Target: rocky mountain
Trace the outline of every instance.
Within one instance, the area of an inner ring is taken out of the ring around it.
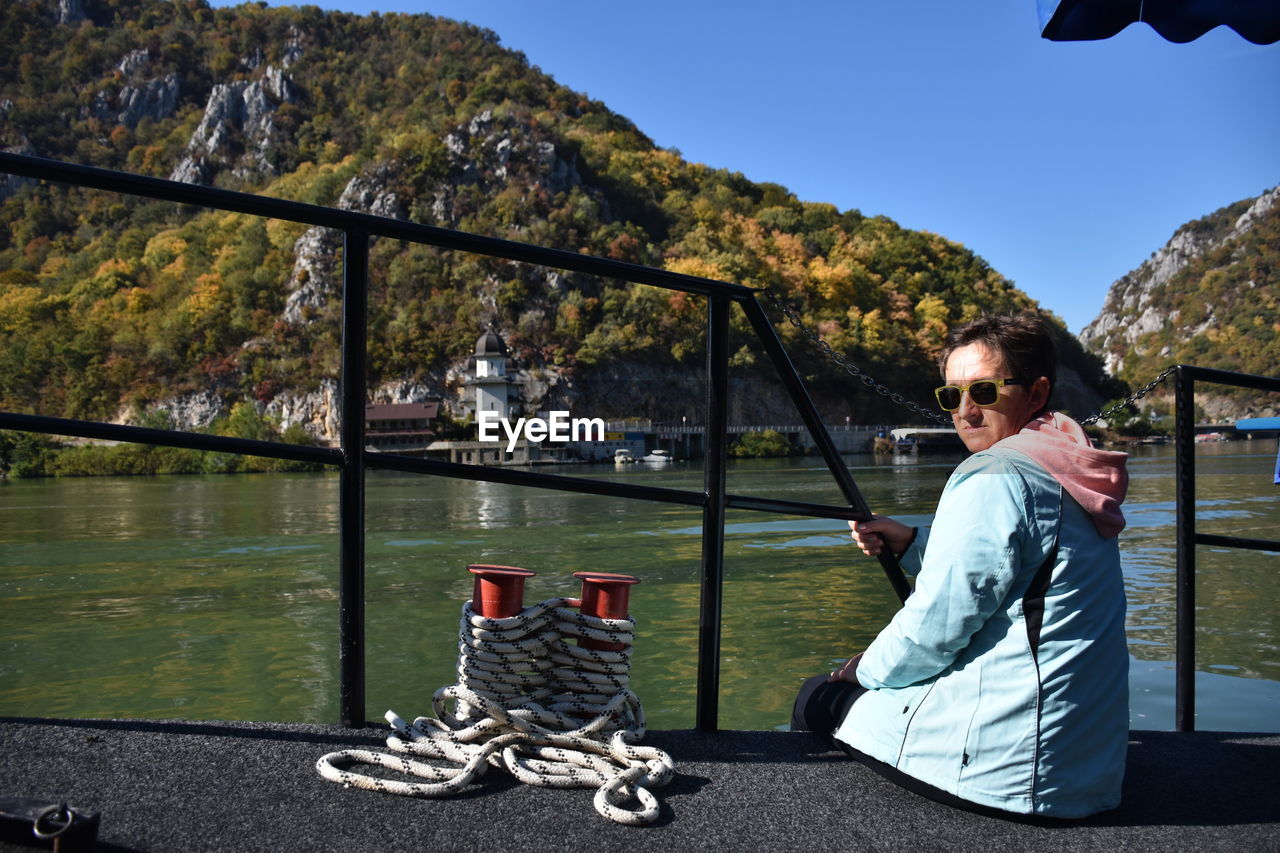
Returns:
[[[1280,185],[1253,198],[1242,200],[1180,227],[1162,248],[1111,286],[1101,312],[1079,335],[1087,349],[1102,357],[1109,372],[1135,385],[1145,384],[1169,364],[1180,363],[1272,376],[1280,369]],[[1280,408],[1280,401],[1265,395],[1213,394],[1205,396],[1206,410],[1221,417],[1271,414]]]
[[[934,361],[947,329],[982,312],[1037,308],[1032,300],[974,253],[938,235],[910,231],[887,219],[797,198],[785,188],[686,160],[675,150],[660,149],[626,118],[557,83],[486,30],[428,15],[351,15],[310,6],[210,8],[203,0],[9,0],[0,19],[0,146],[6,150],[356,210],[772,288],[848,359],[913,399],[927,404],[936,374]],[[159,411],[186,428],[203,428],[243,405],[331,440],[339,334],[340,239],[328,231],[0,176],[0,409],[96,419],[139,420]],[[461,417],[464,368],[477,336],[492,323],[507,341],[528,408],[566,407],[598,417],[700,418],[706,305],[685,294],[377,239],[370,247],[369,381],[379,403],[444,396],[447,409]],[[825,416],[834,422],[895,423],[909,416],[841,371],[778,317],[781,334]],[[732,372],[742,417],[788,419],[791,411],[743,317],[734,312]],[[1067,406],[1085,412],[1110,395],[1100,363],[1051,316],[1062,349]]]

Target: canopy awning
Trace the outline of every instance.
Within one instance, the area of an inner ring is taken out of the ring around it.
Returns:
[[[1270,44],[1280,40],[1280,0],[1037,0],[1042,37],[1057,41],[1094,40],[1112,37],[1130,24],[1140,21],[1147,23],[1167,40],[1179,43],[1189,42],[1220,25],[1228,26],[1246,39],[1257,44]]]

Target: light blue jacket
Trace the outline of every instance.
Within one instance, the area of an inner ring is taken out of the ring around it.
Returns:
[[[1077,818],[1119,805],[1128,734],[1128,655],[1124,630],[1125,600],[1116,538],[1103,539],[1082,507],[1041,466],[1017,451],[995,448],[971,456],[955,470],[941,497],[931,532],[923,529],[901,560],[905,570],[918,574],[914,593],[863,654],[858,679],[870,690],[858,699],[835,734],[841,741],[928,784],[969,801],[1013,812]]]

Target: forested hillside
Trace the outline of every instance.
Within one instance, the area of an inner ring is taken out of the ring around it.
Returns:
[[[1133,384],[1144,384],[1168,364],[1181,363],[1270,376],[1280,374],[1280,186],[1253,198],[1242,200],[1180,227],[1169,241],[1139,267],[1113,283],[1100,315],[1082,331],[1081,338],[1091,350],[1103,356],[1110,371]],[[1224,395],[1217,408],[1220,416],[1269,413],[1280,409],[1280,398],[1253,393]]]
[[[660,149],[626,118],[558,84],[488,31],[427,15],[350,15],[309,7],[211,9],[201,0],[9,0],[0,23],[0,146],[11,151],[352,209],[777,289],[835,346],[868,371],[923,403],[935,378],[933,362],[947,327],[983,312],[1033,306],[1030,299],[973,253],[941,236],[905,230],[888,219],[798,199],[785,188],[683,159],[677,151]],[[270,416],[322,435],[337,370],[339,238],[319,229],[2,177],[0,181],[0,409],[74,417],[136,420],[160,407],[183,425],[202,425],[247,400]],[[438,393],[458,413],[460,372],[479,333],[493,322],[511,347],[531,407],[569,404],[597,416],[699,417],[699,395],[682,393],[704,362],[704,305],[685,295],[382,240],[371,249],[370,383],[381,399],[407,400]],[[779,327],[828,418],[861,422],[903,421],[908,416],[828,365],[784,322]],[[739,412],[781,416],[785,406],[766,382],[764,362],[735,313],[734,373]],[[1083,409],[1104,384],[1100,363],[1059,327],[1063,352]]]

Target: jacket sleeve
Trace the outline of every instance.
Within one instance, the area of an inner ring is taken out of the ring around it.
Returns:
[[[868,688],[903,687],[930,679],[951,665],[976,633],[999,608],[1015,582],[1020,565],[1020,542],[1030,527],[1030,490],[1012,465],[996,457],[977,454],[958,467],[942,493],[913,594],[865,652],[858,668],[858,680]]]
[[[929,527],[925,525],[915,526],[915,534],[913,539],[899,559],[899,563],[904,572],[913,577],[917,576],[921,570],[923,558],[926,549],[930,531]]]

